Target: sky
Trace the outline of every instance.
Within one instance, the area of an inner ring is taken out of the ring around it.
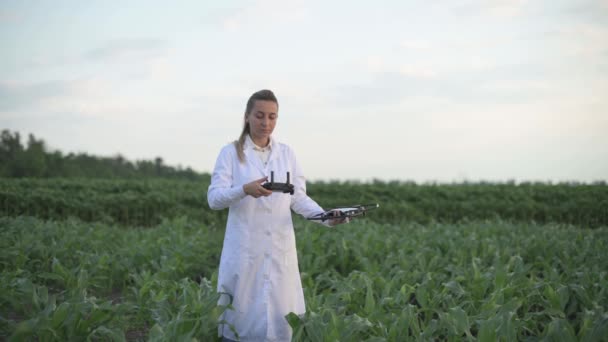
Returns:
[[[279,117],[273,138],[292,146],[308,180],[396,180],[422,182],[507,181],[591,182],[608,179],[608,0],[527,0],[295,1],[283,0],[223,1],[123,1],[1,0],[0,13],[0,128],[43,139],[51,150],[107,156],[121,155],[133,161],[162,157],[165,163],[211,173],[220,148],[238,137],[242,128],[244,107],[249,96],[259,89],[273,89],[279,101]]]

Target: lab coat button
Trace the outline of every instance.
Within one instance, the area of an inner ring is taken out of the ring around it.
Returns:
[[[270,230],[266,230],[266,235],[268,236],[272,235],[271,234]]]
[[[268,252],[266,252],[265,255],[266,257],[270,257],[270,253]]]

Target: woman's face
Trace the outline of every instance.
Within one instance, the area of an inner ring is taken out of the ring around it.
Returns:
[[[260,146],[266,146],[269,142],[269,138],[275,127],[278,116],[278,107],[275,102],[262,100],[256,100],[251,111],[246,115],[245,120],[250,124],[250,133],[253,141]]]

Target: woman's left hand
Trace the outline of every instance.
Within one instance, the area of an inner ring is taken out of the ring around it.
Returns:
[[[348,223],[350,222],[350,219],[347,217],[341,217],[343,218],[330,219],[329,221],[329,225],[331,226],[335,226],[339,224]],[[333,210],[332,213],[335,216],[339,216],[342,214],[340,210]]]

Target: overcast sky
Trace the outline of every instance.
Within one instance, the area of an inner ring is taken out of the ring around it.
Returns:
[[[280,109],[275,138],[292,146],[309,180],[361,180],[468,181],[490,180],[592,181],[608,179],[608,0],[328,1],[57,1],[0,1],[0,128],[44,138],[51,149],[107,156],[120,154],[132,160],[162,157],[168,165],[190,166],[199,171],[211,171],[220,148],[240,135],[246,98],[259,89],[272,89],[279,99]]]

